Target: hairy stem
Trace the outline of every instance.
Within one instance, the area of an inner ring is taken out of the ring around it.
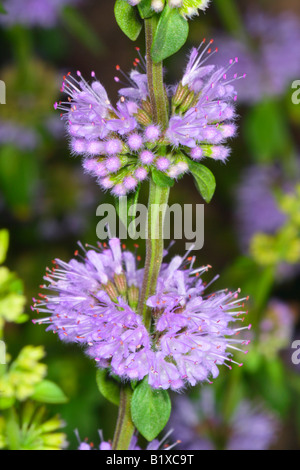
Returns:
[[[122,387],[120,391],[120,402],[117,423],[113,440],[112,447],[113,450],[128,450],[135,428],[131,418],[131,402],[132,392],[131,388],[127,387]]]
[[[138,308],[138,312],[143,318],[145,326],[149,331],[151,324],[151,311],[146,305],[147,298],[155,293],[156,289],[157,281],[163,257],[163,231],[164,217],[169,196],[169,188],[163,188],[155,184],[151,178],[150,182],[148,208],[148,228],[146,244],[146,258],[143,283],[140,296]],[[162,62],[154,63],[151,56],[151,48],[158,20],[155,14],[149,19],[145,19],[146,48],[147,74],[153,120],[159,125],[161,129],[166,129],[168,122],[168,105],[163,80],[163,69]]]
[[[159,124],[162,129],[166,129],[168,122],[168,105],[163,80],[163,69],[162,62],[154,63],[151,54],[151,49],[155,32],[158,21],[156,14],[149,19],[145,20],[146,50],[147,73],[148,81],[148,85],[153,118],[156,123]]]
[[[143,284],[139,301],[138,311],[143,317],[143,321],[148,331],[151,325],[151,310],[147,307],[146,302],[147,298],[155,293],[156,289],[157,281],[163,257],[163,250],[164,246],[163,237],[163,222],[169,195],[169,188],[162,188],[158,186],[151,179],[150,184],[150,188],[148,208],[148,233],[146,243],[146,257]]]

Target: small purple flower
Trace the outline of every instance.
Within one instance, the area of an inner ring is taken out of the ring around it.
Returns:
[[[145,130],[145,138],[150,142],[154,142],[158,140],[161,134],[161,132],[158,126],[153,124],[151,125],[149,125]]]
[[[192,400],[185,396],[177,396],[174,402],[173,411],[169,424],[173,429],[175,437],[180,437],[179,449],[184,450],[266,450],[275,442],[277,432],[278,421],[274,414],[266,410],[260,405],[254,405],[247,401],[240,402],[236,407],[231,417],[227,421],[218,409],[216,400],[213,391],[204,387],[198,400]]]
[[[142,147],[143,143],[143,138],[139,134],[133,133],[128,138],[128,144],[131,149],[131,150],[136,151],[140,149]]]
[[[223,160],[227,158],[226,146],[223,152],[214,152],[215,146],[223,143],[230,137],[235,136],[236,128],[232,121],[235,116],[234,105],[237,95],[232,82],[246,75],[229,77],[229,71],[238,61],[238,57],[230,60],[228,66],[222,67],[216,67],[212,65],[204,65],[211,51],[212,39],[205,47],[205,39],[197,50],[193,47],[182,79],[174,95],[173,104],[180,109],[185,109],[185,103],[192,99],[192,106],[183,114],[179,112],[171,117],[166,135],[174,146],[182,145],[192,149],[199,146],[202,150],[204,156]],[[189,153],[192,158],[193,149]]]
[[[134,69],[127,78],[130,85],[119,90],[120,98],[115,107],[110,102],[105,89],[92,72],[92,83],[89,85],[78,70],[76,79],[69,74],[64,77],[62,91],[69,95],[68,101],[55,103],[55,108],[66,112],[63,116],[66,120],[68,132],[71,139],[71,149],[74,154],[89,157],[98,157],[99,166],[112,156],[120,158],[120,165],[117,169],[109,163],[106,167],[109,173],[104,175],[95,168],[89,172],[97,177],[99,184],[105,189],[110,189],[114,195],[119,196],[135,190],[136,185],[119,183],[126,178],[136,177],[136,172],[144,177],[138,180],[143,180],[152,170],[157,169],[173,179],[177,178],[188,172],[190,159],[197,160],[207,157],[226,162],[230,152],[225,142],[236,134],[236,127],[234,123],[236,93],[232,83],[240,78],[237,74],[231,75],[230,69],[237,64],[238,58],[231,59],[226,67],[217,67],[205,64],[212,54],[211,50],[212,40],[206,45],[204,40],[198,49],[193,48],[181,82],[176,87],[167,87],[166,92],[170,105],[169,121],[166,129],[161,129],[154,120],[149,92],[146,72]],[[140,64],[145,70],[145,62],[138,49],[139,57],[134,63],[136,67]],[[114,77],[118,83],[120,78]]]
[[[144,165],[151,165],[155,157],[155,155],[149,150],[144,150],[139,156],[139,157],[141,161]]]
[[[235,337],[240,331],[250,329],[250,326],[240,326],[236,324],[243,321],[245,313],[243,299],[238,298],[239,292],[220,291],[209,295],[205,294],[205,286],[200,275],[207,271],[207,267],[193,269],[195,259],[177,256],[168,264],[163,264],[159,275],[156,294],[148,298],[147,305],[152,309],[153,329],[151,334],[146,330],[141,317],[137,312],[138,299],[142,284],[144,270],[137,268],[134,256],[129,251],[122,251],[119,239],[114,238],[109,240],[109,248],[105,245],[98,249],[89,248],[85,250],[80,262],[74,258],[68,263],[56,259],[52,270],[48,270],[45,280],[50,284],[41,287],[51,290],[52,294],[40,294],[40,299],[34,301],[33,309],[38,313],[47,313],[49,316],[33,322],[49,324],[47,330],[52,330],[63,341],[83,344],[88,355],[94,359],[100,368],[109,368],[115,374],[126,380],[142,380],[146,375],[150,385],[154,388],[179,390],[187,384],[194,385],[198,382],[207,381],[218,376],[218,366],[224,364],[231,370],[231,364],[243,365],[233,360],[231,351],[237,350],[245,352],[240,347],[249,342]]]
[[[157,169],[163,172],[164,172],[169,168],[171,163],[169,159],[165,157],[159,157],[156,161],[156,165]]]
[[[17,24],[23,25],[30,28],[31,27],[38,26],[44,28],[49,28],[53,27],[57,24],[61,11],[65,6],[78,4],[80,0],[7,0],[3,0],[3,7],[5,8],[6,14],[0,14],[0,24],[7,27],[11,27]]]

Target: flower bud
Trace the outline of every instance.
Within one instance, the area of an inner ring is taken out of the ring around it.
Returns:
[[[118,293],[116,288],[114,284],[110,281],[104,286],[104,289],[107,293],[112,301],[117,303],[118,299]]]
[[[128,300],[130,307],[135,311],[138,305],[139,295],[139,288],[133,285],[129,287],[128,292]]]
[[[140,124],[144,126],[147,126],[151,124],[152,122],[150,115],[144,110],[143,109],[139,109],[137,113],[135,114],[135,118],[138,122]]]
[[[180,14],[185,17],[190,18],[198,14],[198,10],[202,10],[203,11],[208,7],[209,3],[210,0],[182,0],[182,5],[179,10]],[[170,0],[170,3],[181,3],[177,0]]]
[[[126,294],[127,288],[127,284],[126,277],[124,273],[120,273],[122,274],[115,274],[114,278],[115,284],[117,288],[119,293],[123,296]]]
[[[193,91],[190,91],[186,96],[182,102],[180,108],[179,107],[180,112],[181,112],[185,113],[192,105],[194,101],[195,95]]]
[[[186,97],[189,92],[189,90],[188,86],[183,86],[181,82],[180,82],[177,87],[175,94],[172,100],[172,104],[177,107],[178,106],[179,106]]]
[[[161,12],[164,8],[165,1],[163,0],[152,0],[151,5],[152,9],[156,12]]]

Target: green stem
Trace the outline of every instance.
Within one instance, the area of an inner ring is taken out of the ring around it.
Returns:
[[[169,195],[169,188],[164,188],[157,186],[151,179],[148,207],[148,231],[146,243],[146,258],[143,283],[140,296],[138,308],[138,312],[143,318],[144,323],[148,331],[151,325],[151,309],[147,308],[146,301],[149,297],[155,293],[156,289],[157,281],[163,257],[163,250],[164,246],[163,237],[163,222]]]
[[[157,27],[158,20],[158,16],[154,15],[149,19],[145,20],[146,50],[147,73],[150,98],[153,120],[164,130],[168,124],[168,105],[163,80],[163,69],[162,62],[154,63],[151,54],[151,48],[153,41],[155,31]]]
[[[169,188],[163,188],[156,185],[151,178],[150,184],[148,208],[148,230],[146,244],[146,256],[144,276],[138,307],[138,312],[143,318],[145,326],[150,330],[151,322],[151,311],[147,308],[146,303],[147,298],[155,293],[159,271],[161,266],[163,255],[163,228],[164,216],[169,195]],[[158,23],[158,15],[154,15],[151,19],[145,19],[147,73],[149,93],[152,111],[153,121],[159,125],[161,129],[165,129],[168,124],[168,105],[163,80],[163,71],[162,62],[154,64],[151,55],[151,48],[155,31]],[[131,418],[130,406],[132,391],[128,387],[121,389],[118,419],[112,446],[113,450],[124,450],[128,449],[134,430],[134,425]]]
[[[112,447],[113,450],[128,450],[135,428],[131,418],[131,405],[132,389],[128,387],[122,387],[120,393],[120,402],[117,423],[113,440]]]
[[[144,323],[147,329],[150,329],[151,323],[151,311],[146,305],[147,298],[155,293],[156,289],[157,281],[163,257],[163,229],[164,217],[169,196],[169,188],[163,188],[155,184],[151,178],[149,191],[148,212],[148,230],[146,244],[146,257],[143,283],[139,300],[138,312],[143,318]],[[164,130],[168,124],[168,106],[163,79],[163,69],[162,62],[154,63],[151,56],[151,48],[155,31],[157,26],[158,16],[155,15],[145,21],[146,47],[147,70],[148,84],[153,120]]]

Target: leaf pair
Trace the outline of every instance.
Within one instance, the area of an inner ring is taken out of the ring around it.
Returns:
[[[152,58],[155,63],[159,62],[171,56],[181,48],[187,40],[189,29],[188,22],[180,14],[177,8],[170,8],[167,4],[163,11],[160,15],[151,50]],[[117,0],[115,6],[115,15],[117,23],[123,32],[133,41],[137,39],[142,29],[142,25],[139,16],[143,19],[151,18],[155,13],[151,8],[151,0],[144,0],[138,5],[138,9],[129,5],[126,0]]]
[[[131,414],[133,423],[142,436],[151,441],[157,437],[159,433],[163,430],[169,419],[171,411],[171,402],[167,390],[155,390],[149,385],[146,377],[143,381],[139,382],[134,388],[131,404]],[[99,390],[104,397],[117,406],[119,405],[120,385],[114,378],[109,377],[106,370],[98,370],[96,374],[96,380]]]

